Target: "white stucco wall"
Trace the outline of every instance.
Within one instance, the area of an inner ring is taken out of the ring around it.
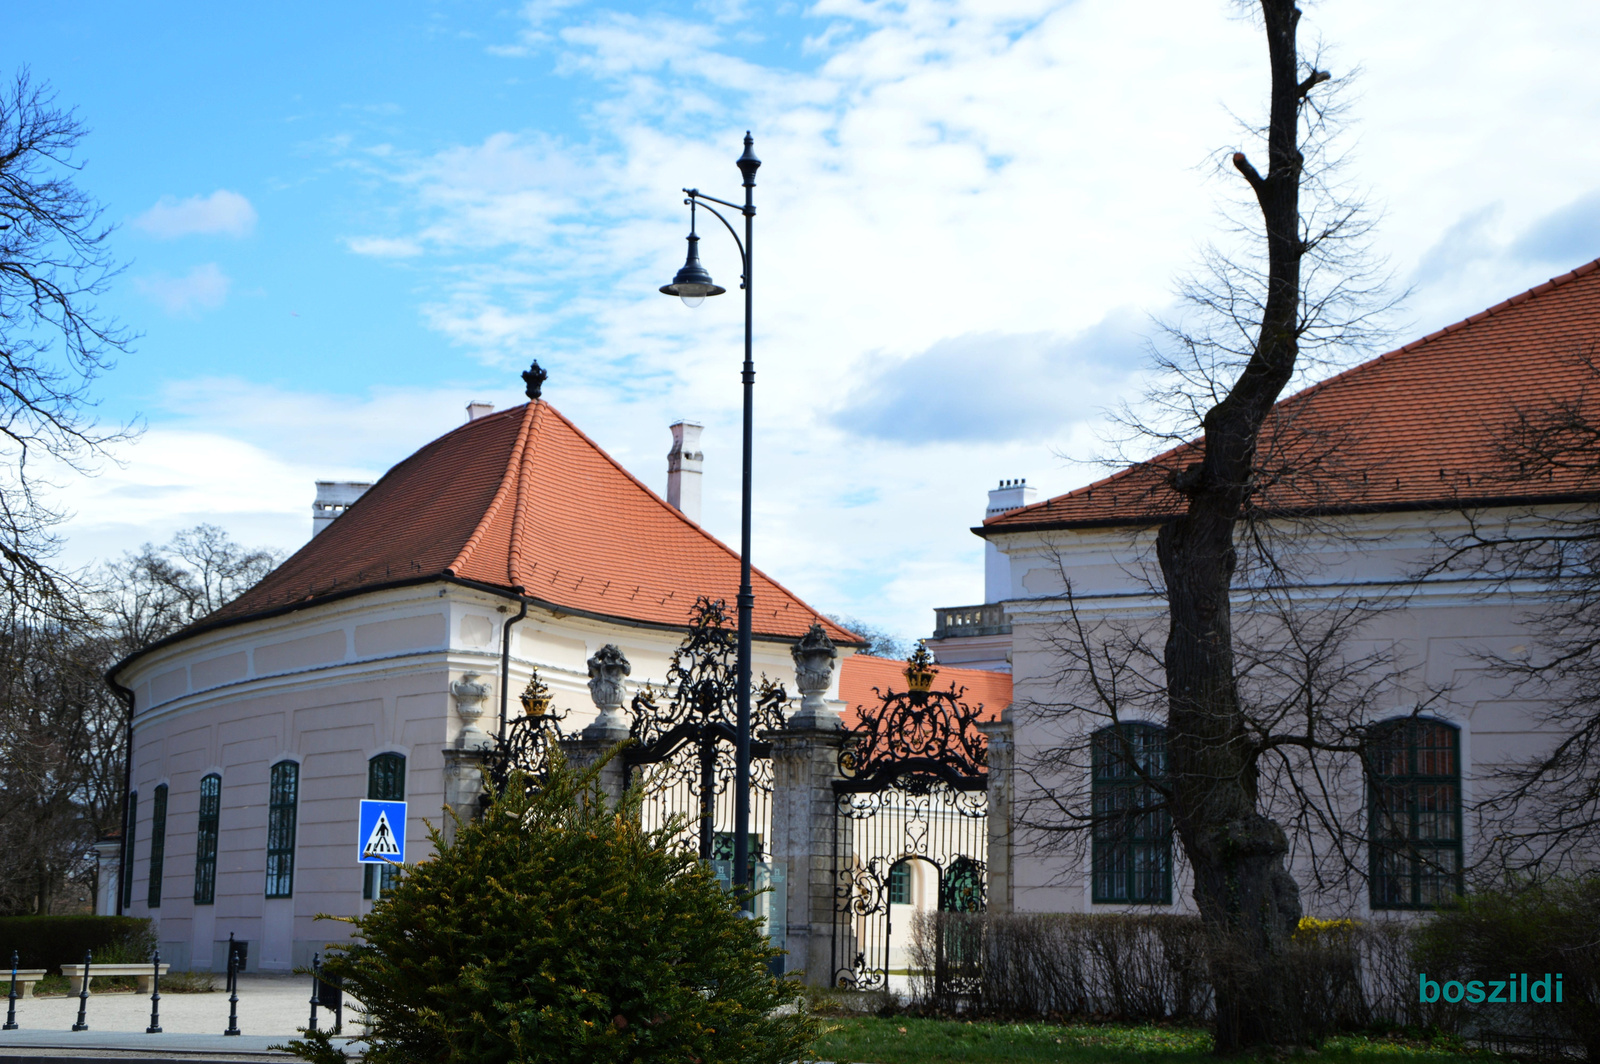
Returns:
[[[443,583],[376,592],[209,632],[150,653],[131,665],[119,679],[135,693],[132,781],[138,800],[130,914],[155,918],[162,954],[177,968],[221,967],[227,935],[250,942],[249,967],[280,971],[309,963],[312,952],[346,935],[345,925],[313,920],[316,913],[352,914],[362,910],[362,872],[356,861],[357,803],[367,795],[367,760],[383,752],[407,757],[408,859],[427,856],[424,818],[440,824],[444,802],[444,752],[463,726],[448,687],[469,671],[492,688],[480,726],[492,734],[498,726],[501,627],[518,607],[492,595]],[[608,642],[619,646],[632,664],[629,694],[646,682],[661,686],[681,633],[560,615],[533,608],[513,630],[508,708],[513,719],[521,713],[517,698],[536,664],[570,736],[596,715],[587,687],[587,658]],[[300,765],[293,897],[264,898],[270,766],[286,758]],[[214,771],[222,778],[215,903],[198,906],[193,902],[200,780]],[[169,787],[162,895],[158,909],[147,905],[154,790],[163,782]],[[756,641],[753,672],[794,683],[788,643]]]
[[[1428,699],[1426,714],[1459,727],[1463,803],[1470,806],[1483,784],[1473,770],[1507,758],[1520,757],[1548,745],[1553,736],[1538,731],[1537,706],[1508,692],[1505,681],[1489,675],[1479,654],[1518,650],[1530,640],[1521,619],[1540,604],[1539,588],[1517,587],[1515,597],[1483,580],[1461,575],[1427,581],[1411,590],[1403,605],[1373,618],[1347,647],[1350,657],[1381,650],[1394,656],[1391,678],[1369,720],[1403,716]],[[1068,580],[1079,618],[1087,628],[1111,620],[1146,626],[1157,652],[1165,635],[1165,607],[1150,594],[1143,574],[1154,571],[1153,532],[1088,530],[1009,534],[995,539],[1010,564],[1014,597],[1007,600],[1013,624],[1014,721],[1019,766],[1059,742],[1056,729],[1097,728],[1108,722],[1049,711],[1085,696],[1061,686]],[[1293,550],[1305,567],[1292,595],[1306,606],[1342,594],[1397,594],[1445,536],[1464,528],[1460,514],[1410,513],[1359,517],[1296,539]],[[1048,851],[1025,831],[1019,834],[1014,901],[1019,911],[1103,911],[1121,907],[1091,904],[1088,858]],[[1307,911],[1317,915],[1369,915],[1366,892],[1358,881],[1348,889],[1316,890],[1305,859],[1307,839],[1299,839],[1294,855]],[[1191,907],[1180,848],[1175,846],[1174,910]],[[1349,773],[1346,816],[1365,816],[1360,773]],[[1050,785],[1020,770],[1016,778],[1019,803]],[[1463,838],[1469,864],[1477,841],[1468,815]],[[1161,724],[1159,708],[1128,715]]]

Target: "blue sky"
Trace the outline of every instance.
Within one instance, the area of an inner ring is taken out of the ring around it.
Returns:
[[[726,297],[692,311],[655,293],[682,261],[685,185],[735,199],[740,136],[751,128],[764,163],[757,191],[757,563],[817,606],[925,635],[934,609],[982,598],[981,542],[968,533],[996,480],[1024,476],[1050,495],[1089,481],[1104,410],[1136,392],[1151,315],[1165,312],[1236,183],[1211,165],[1260,107],[1266,62],[1258,31],[1230,0],[842,0],[644,4],[417,2],[13,5],[0,46],[0,72],[28,64],[89,126],[81,184],[105,204],[125,272],[101,305],[143,336],[97,390],[106,419],[142,418],[146,431],[90,480],[61,475],[66,562],[80,565],[209,519],[245,541],[292,549],[308,535],[313,479],[372,477],[460,419],[467,400],[519,401],[521,369],[535,356],[553,372],[546,395],[649,485],[663,487],[671,419],[706,422],[706,525],[729,540],[736,536],[740,302]],[[1358,65],[1348,177],[1383,211],[1376,247],[1411,295],[1394,322],[1401,343],[1600,255],[1600,4],[1554,1],[1517,11],[1481,0],[1308,3],[1304,32],[1325,38],[1336,77]],[[701,245],[708,269],[733,289],[732,243],[712,230]]]

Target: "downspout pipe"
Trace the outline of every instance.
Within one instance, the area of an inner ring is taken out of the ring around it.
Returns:
[[[521,608],[518,614],[507,619],[503,625],[500,688],[499,727],[499,738],[502,743],[506,740],[508,725],[509,671],[510,655],[510,636],[512,626],[526,617],[529,605],[524,595],[526,589],[520,585],[513,588],[514,593],[519,597]]]

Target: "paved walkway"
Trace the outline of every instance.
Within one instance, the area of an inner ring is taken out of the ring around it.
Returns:
[[[307,976],[262,973],[239,976],[238,1025],[242,1036],[222,1036],[228,1025],[230,1003],[226,993],[162,993],[160,1005],[161,1034],[149,1035],[150,996],[126,991],[91,992],[87,1008],[88,1031],[72,1032],[80,1001],[74,995],[17,1000],[17,1031],[0,1031],[0,1057],[69,1057],[75,1050],[141,1059],[205,1059],[222,1053],[237,1061],[268,1052],[268,1046],[297,1036],[309,1020],[311,980]],[[356,1020],[346,997],[345,1034],[354,1033]],[[319,1027],[331,1029],[332,1018],[327,1009],[319,1009]]]

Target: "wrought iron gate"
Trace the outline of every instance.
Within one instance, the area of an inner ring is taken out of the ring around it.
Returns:
[[[986,737],[975,728],[983,707],[970,707],[962,701],[963,689],[933,690],[937,667],[921,644],[906,664],[907,691],[879,691],[877,704],[860,707],[861,722],[840,755],[841,779],[835,780],[834,854],[836,875],[832,962],[835,985],[861,990],[887,989],[891,974],[909,970],[910,918],[918,907],[946,911],[981,911],[985,906],[987,837]]]
[[[690,632],[673,656],[664,692],[648,687],[632,699],[631,745],[623,752],[625,782],[630,785],[640,772],[646,773],[642,818],[645,829],[663,828],[675,815],[686,819],[681,841],[731,879],[734,850],[734,794],[737,709],[736,632],[729,628],[725,602],[701,598],[695,604]],[[773,779],[770,744],[751,738],[750,862],[767,861]],[[782,685],[763,680],[755,692],[751,708],[751,736],[783,726],[788,697]]]
[[[495,793],[502,792],[514,771],[522,771],[527,787],[540,788],[547,779],[551,751],[563,738],[560,722],[567,716],[566,712],[554,712],[548,687],[541,681],[537,668],[533,668],[527,686],[518,698],[524,712],[522,717],[510,722],[486,753],[486,768]],[[480,799],[480,808],[490,800],[486,792]]]

